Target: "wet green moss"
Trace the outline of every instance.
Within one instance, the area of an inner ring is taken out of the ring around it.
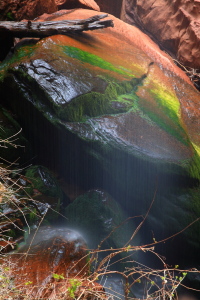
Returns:
[[[56,180],[50,172],[45,167],[41,166],[32,166],[26,170],[25,176],[26,176],[28,180],[30,180],[33,186],[33,187],[45,195],[52,197],[62,198],[61,197],[62,193],[56,181]]]
[[[106,193],[100,190],[91,190],[86,193],[82,195],[77,198],[67,207],[65,211],[65,215],[67,219],[68,226],[77,227],[82,229],[84,233],[88,236],[89,240],[89,247],[96,248],[105,237],[113,230],[112,234],[106,241],[106,247],[120,248],[129,240],[132,233],[134,229],[134,225],[132,222],[123,224],[126,218],[122,209],[119,204]]]
[[[34,209],[32,209],[28,216],[29,225],[33,225],[38,219],[37,211],[35,207]]]
[[[141,78],[134,78],[130,81],[123,81],[122,83],[114,81],[109,81],[106,89],[104,94],[97,92],[93,92],[82,95],[77,97],[63,107],[55,107],[56,112],[58,117],[64,120],[72,122],[84,122],[89,117],[95,117],[100,116],[106,114],[115,114],[127,112],[131,109],[136,109],[137,103],[139,99],[135,93],[139,84],[141,84]]]
[[[200,179],[200,147],[195,144],[191,142],[192,145],[194,149],[194,154],[192,159],[190,163],[189,165],[188,163],[188,168],[190,176],[193,178],[195,178]]]
[[[0,81],[2,81],[7,70],[11,65],[15,63],[19,63],[21,62],[25,59],[30,58],[33,54],[37,46],[33,44],[28,44],[30,45],[22,46],[14,51],[13,55],[6,59],[1,63],[0,64]]]
[[[13,229],[8,229],[10,230],[6,231],[6,236],[9,237],[15,238],[16,236],[17,235],[15,230]]]

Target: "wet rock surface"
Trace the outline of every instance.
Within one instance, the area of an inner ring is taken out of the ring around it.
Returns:
[[[28,184],[24,187],[24,191],[30,195],[33,201],[32,201],[34,205],[36,210],[40,216],[45,216],[46,221],[50,222],[54,222],[58,219],[60,210],[64,200],[64,196],[62,191],[56,179],[52,173],[48,169],[43,166],[39,165],[35,165],[26,169],[24,178]],[[66,201],[66,195],[65,198]]]
[[[65,212],[66,220],[65,222],[67,226],[74,228],[80,229],[84,237],[85,237],[90,248],[96,249],[101,243],[103,241],[102,247],[105,249],[109,249],[112,247],[113,249],[122,248],[130,240],[133,233],[135,229],[135,226],[130,219],[125,222],[127,218],[125,213],[122,208],[109,194],[104,191],[100,190],[91,190],[86,193],[76,198],[71,204],[66,207]],[[133,241],[131,240],[129,244],[139,244],[139,237]],[[113,232],[110,236],[110,234],[113,230]]]
[[[152,162],[163,170],[166,165],[192,177],[199,177],[199,171],[196,163],[199,141],[199,137],[196,133],[199,127],[198,92],[193,88],[185,74],[173,64],[172,60],[159,50],[147,36],[142,34],[139,30],[114,18],[115,28],[111,29],[100,30],[93,33],[84,33],[76,37],[54,36],[44,39],[33,45],[24,46],[16,50],[11,62],[4,62],[4,75],[3,89],[12,86],[21,102],[25,101],[23,105],[26,112],[33,105],[38,113],[55,126],[65,131],[74,133],[83,140],[93,143],[99,153],[94,155],[100,157],[100,152],[109,153],[116,149],[141,159]],[[87,10],[77,10],[64,14],[64,10],[56,14],[54,20],[91,17],[92,12]],[[115,47],[115,55],[113,51],[113,45],[119,44],[119,40],[123,40],[119,47]],[[16,110],[18,104],[15,100],[12,105]],[[13,98],[9,91],[5,98]],[[137,34],[143,35],[143,39],[138,40]],[[40,20],[44,20],[48,16],[43,16]]]
[[[142,0],[136,1],[128,0],[124,0],[122,12],[121,19],[131,24],[134,24],[150,35],[160,46],[164,48],[177,58],[183,64],[192,68],[199,69],[200,65],[199,46],[200,41],[199,32],[199,13],[200,5],[199,1],[191,1],[183,0],[179,1],[175,0],[170,2],[166,0]]]
[[[85,242],[81,236],[77,232],[64,228],[57,228],[45,227],[38,230],[36,235],[32,242],[32,237],[26,247],[19,250],[19,254],[13,254],[11,258],[13,269],[12,271],[14,275],[16,285],[29,296],[34,296],[40,299],[40,297],[50,297],[53,292],[54,294],[65,285],[66,289],[65,291],[67,294],[67,280],[69,284],[69,278],[83,278],[88,273],[89,269],[87,262],[87,247]],[[59,283],[58,281],[63,281],[64,281]],[[54,286],[49,283],[54,284]]]

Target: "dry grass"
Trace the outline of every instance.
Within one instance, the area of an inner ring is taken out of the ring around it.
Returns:
[[[101,250],[101,246],[97,249],[90,252],[90,258],[88,263],[91,267],[91,273],[86,277],[63,278],[62,274],[52,274],[52,280],[46,285],[39,287],[32,287],[30,281],[21,286],[16,286],[14,275],[12,271],[14,268],[8,254],[1,254],[0,259],[0,300],[31,300],[35,299],[66,300],[70,300],[74,299],[81,300],[115,300],[120,299],[131,300],[136,299],[132,296],[131,291],[135,284],[144,284],[144,292],[143,299],[156,300],[171,300],[177,298],[176,291],[178,287],[182,285],[183,280],[188,273],[184,270],[180,270],[177,266],[171,267],[167,266],[163,258],[156,253],[154,249],[155,245],[160,242],[155,242],[150,245],[138,246],[132,246],[131,242],[143,224],[149,212],[149,210],[142,221],[133,233],[131,238],[124,247],[117,249],[111,249]],[[10,178],[10,168],[0,167],[0,205],[9,204],[15,207],[15,209],[20,211],[28,225],[29,226],[22,208],[24,201],[28,199],[19,199],[16,197],[17,191],[22,188],[18,183]],[[123,295],[115,293],[113,297],[113,291],[107,288],[106,293],[101,285],[97,283],[109,275],[120,275],[124,283],[124,291]],[[150,252],[155,255],[164,267],[160,269],[153,269],[143,265],[133,260],[132,254],[140,251],[145,252]],[[10,239],[7,235],[7,230],[3,226],[0,230],[0,242],[11,243],[11,247],[14,247]],[[113,258],[116,263],[124,263],[128,261],[128,266],[123,271],[113,270]],[[1,217],[3,217],[15,227],[17,226],[8,215],[0,211]],[[105,253],[104,258],[98,263],[99,256]],[[200,273],[196,270],[191,270],[187,272]],[[1,246],[1,251],[4,250],[4,246]],[[107,238],[115,231],[114,229]],[[118,259],[119,255],[124,258]],[[149,209],[150,211],[153,201]],[[42,218],[39,223],[41,225]],[[19,230],[23,230],[21,227]]]
[[[169,268],[164,264],[163,269],[152,269],[142,265],[132,262],[134,267],[128,268],[123,272],[115,271],[111,271],[108,269],[111,256],[116,255],[120,252],[126,251],[130,252],[135,251],[153,251],[152,248],[136,249],[132,246],[127,249],[114,250],[101,261],[95,270],[85,278],[76,277],[74,278],[65,278],[60,274],[53,274],[57,277],[51,276],[55,279],[49,284],[38,287],[30,287],[28,282],[23,286],[15,286],[12,271],[13,266],[10,263],[5,256],[3,262],[0,266],[0,289],[1,293],[0,300],[31,300],[35,299],[64,300],[70,300],[74,299],[79,300],[119,300],[123,299],[128,300],[137,300],[131,294],[131,289],[136,283],[141,284],[145,282],[144,289],[144,295],[142,299],[157,300],[168,300],[177,299],[176,290],[182,283],[183,279],[187,275],[185,271],[177,268],[178,267]],[[107,289],[106,293],[96,281],[111,274],[119,274],[124,280],[124,294],[117,294],[113,295],[112,289]],[[95,255],[98,253],[95,250]]]

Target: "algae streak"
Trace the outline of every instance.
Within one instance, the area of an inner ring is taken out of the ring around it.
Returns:
[[[72,46],[62,46],[63,50],[64,53],[73,58],[78,59],[78,60],[100,68],[106,70],[112,71],[125,76],[133,77],[132,71],[130,70],[125,70],[127,71],[122,70],[119,66],[118,68],[114,66],[110,63],[104,60],[98,56],[82,50]]]

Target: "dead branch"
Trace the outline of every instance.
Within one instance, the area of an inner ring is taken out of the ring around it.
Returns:
[[[24,21],[20,22],[10,21],[0,21],[0,35],[8,34],[11,36],[20,38],[27,37],[35,37],[40,38],[59,34],[66,35],[73,32],[80,32],[88,30],[92,30],[104,28],[109,27],[113,27],[113,21],[108,19],[109,20],[100,20],[108,16],[107,14],[102,14],[100,15],[96,15],[87,19],[77,20],[52,21],[41,22],[33,21]]]

